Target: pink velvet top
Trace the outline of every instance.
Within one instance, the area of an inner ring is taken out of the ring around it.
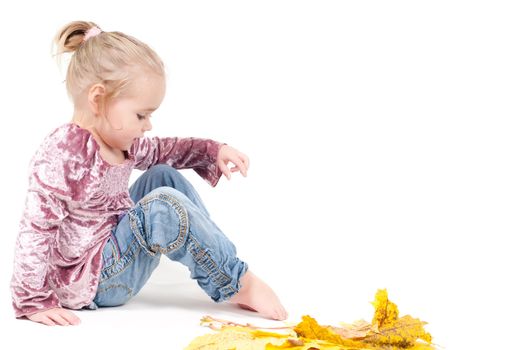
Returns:
[[[177,169],[192,168],[212,186],[216,185],[222,174],[216,163],[217,155],[222,144],[211,140],[194,138],[161,138],[157,137],[136,139],[131,147],[123,164],[112,165],[101,158],[98,145],[90,132],[71,122],[57,128],[47,136],[30,162],[28,191],[15,250],[14,270],[11,282],[11,289],[16,318],[59,306],[74,309],[79,309],[90,304],[96,293],[102,262],[102,249],[118,219],[118,215],[126,211],[134,205],[128,192],[129,178],[133,169],[145,170],[155,164],[167,164]]]

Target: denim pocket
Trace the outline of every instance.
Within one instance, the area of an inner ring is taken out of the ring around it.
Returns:
[[[112,232],[108,241],[103,249],[103,266],[100,278],[100,283],[119,274],[136,259],[140,249],[139,244],[135,236],[130,232],[128,215],[118,223],[118,225]]]
[[[103,261],[104,265],[100,275],[99,283],[96,295],[93,301],[98,306],[116,306],[124,304],[138,292],[146,282],[155,268],[159,263],[159,257],[152,257],[144,253],[136,236],[132,231],[130,225],[130,218],[128,214],[120,221],[115,230],[113,230],[109,239],[103,250]]]
[[[112,231],[112,233],[108,239],[103,249],[102,255],[103,261],[103,265],[102,269],[106,269],[112,266],[118,258],[119,254],[118,249],[115,238]]]

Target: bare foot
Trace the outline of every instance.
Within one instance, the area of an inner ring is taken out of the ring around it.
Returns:
[[[244,304],[238,303],[239,307],[243,309],[255,312],[256,312],[258,311],[253,308],[249,307],[249,306]]]
[[[277,296],[269,286],[250,271],[247,271],[244,276],[241,277],[240,282],[242,286],[240,290],[228,302],[238,304],[241,308],[254,311],[260,313],[265,317],[277,320],[285,320],[287,317],[287,313]]]

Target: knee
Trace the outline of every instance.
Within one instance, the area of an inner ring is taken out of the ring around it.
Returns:
[[[168,175],[175,176],[181,176],[180,172],[176,169],[166,164],[156,164],[149,168],[146,172],[153,176],[164,176]]]
[[[167,252],[181,248],[187,239],[189,228],[189,217],[187,209],[190,202],[184,194],[171,187],[161,187],[156,189],[140,200],[139,204],[143,208],[141,221],[144,229],[141,235],[144,239],[144,243],[150,252],[167,254]]]
[[[164,164],[159,164],[151,167],[148,171],[150,176],[154,177],[152,178],[162,179],[163,186],[168,186],[176,188],[184,187],[188,184],[187,180],[180,171],[168,165]]]
[[[175,188],[170,186],[162,186],[155,189],[150,192],[143,198],[139,202],[143,206],[148,205],[156,207],[159,206],[163,206],[168,208],[177,209],[181,207],[186,208],[190,201],[188,197],[182,192]]]

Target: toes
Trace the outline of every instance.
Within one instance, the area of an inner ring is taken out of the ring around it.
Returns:
[[[288,318],[288,314],[284,307],[282,305],[279,310],[280,320],[286,320]]]
[[[283,320],[283,315],[280,309],[278,308],[279,309],[275,309],[272,315],[272,318],[275,320],[279,320],[279,321]]]

